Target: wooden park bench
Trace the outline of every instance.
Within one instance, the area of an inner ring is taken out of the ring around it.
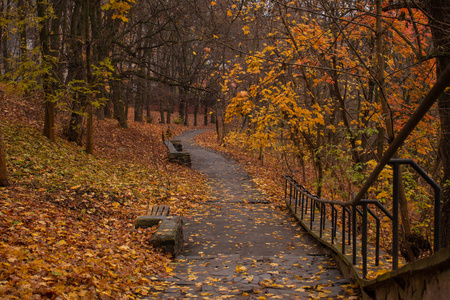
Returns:
[[[135,228],[146,228],[159,225],[158,230],[153,235],[150,242],[153,246],[158,247],[171,254],[174,256],[180,254],[183,244],[183,233],[182,229],[183,221],[179,216],[169,216],[170,210],[170,205],[151,205],[147,211],[147,215],[138,217],[135,223]]]
[[[166,146],[169,152],[168,157],[169,161],[172,162],[189,167],[191,167],[191,161],[190,154],[187,152],[183,151],[181,142],[177,140],[165,140],[164,143]]]

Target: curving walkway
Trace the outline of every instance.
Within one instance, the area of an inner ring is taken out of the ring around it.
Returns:
[[[262,193],[258,191],[245,171],[233,161],[214,151],[197,146],[191,140],[203,130],[193,130],[176,137],[182,141],[183,148],[191,154],[193,168],[201,172],[207,177],[211,192],[211,199],[192,212],[192,216],[184,218],[185,253],[174,262],[174,276],[169,278],[151,278],[160,281],[160,290],[155,290],[148,299],[328,299],[348,299],[351,288],[346,287],[350,282],[343,278],[335,264],[286,211],[277,210],[267,204]]]

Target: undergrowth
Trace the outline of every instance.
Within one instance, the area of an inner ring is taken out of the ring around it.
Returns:
[[[147,243],[153,233],[152,229],[134,229],[134,219],[146,212],[148,205],[159,203],[170,204],[175,214],[182,215],[191,207],[196,205],[206,197],[202,177],[188,168],[166,164],[162,150],[152,144],[163,144],[155,138],[149,139],[149,128],[137,125],[127,131],[111,127],[112,121],[104,121],[98,124],[97,130],[106,132],[110,135],[97,140],[100,149],[95,156],[89,156],[78,146],[60,138],[53,144],[35,128],[16,122],[7,121],[2,123],[10,187],[0,188],[0,299],[131,299],[147,295],[156,285],[147,278],[155,274],[164,275],[170,263],[170,258]],[[134,150],[136,144],[124,145],[114,144],[114,135],[120,141],[125,141],[131,136],[140,147]],[[160,134],[161,128],[154,128],[156,136]]]

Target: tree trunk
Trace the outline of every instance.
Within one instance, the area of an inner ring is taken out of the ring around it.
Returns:
[[[143,122],[144,101],[144,79],[139,78],[137,81],[137,89],[136,93],[135,102],[134,121],[139,122]]]
[[[0,186],[2,187],[9,186],[8,177],[6,166],[6,161],[4,148],[3,137],[1,127],[0,128]]]
[[[122,128],[128,128],[127,122],[126,111],[126,106],[123,100],[122,85],[119,83],[115,82],[113,83],[112,84],[113,88],[112,99],[114,110],[114,115],[115,119],[119,122],[119,126]]]
[[[192,125],[197,126],[197,119],[199,107],[199,102],[195,102],[197,103],[194,106],[194,124]]]
[[[9,63],[9,53],[8,46],[9,34],[8,26],[6,25],[1,28],[3,29],[2,36],[2,40],[0,41],[2,44],[2,49],[3,69],[3,74],[7,74],[10,70]],[[5,5],[4,6],[4,10],[3,14],[4,14],[7,21],[9,19],[9,15],[10,5],[11,0],[7,0]]]
[[[186,93],[183,88],[183,90],[180,92],[180,96],[179,105],[178,117],[182,124],[183,123],[184,123],[185,108],[186,98]]]
[[[44,101],[45,115],[43,133],[50,141],[55,141],[55,104],[50,97],[52,92],[52,84],[50,78],[51,69],[53,65],[49,60],[50,53],[49,40],[49,30],[48,21],[45,15],[46,8],[42,1],[37,1],[37,14],[40,21],[40,27],[39,36],[41,48],[42,62],[45,69],[49,69],[43,75],[43,95]]]
[[[207,126],[208,124],[208,108],[206,105],[204,108],[204,126]]]
[[[86,153],[91,154],[95,153],[94,152],[94,139],[93,126],[94,128],[93,121],[93,114],[94,116],[93,109],[93,105],[89,103],[87,110],[88,114],[87,119],[87,125],[86,148]]]
[[[387,99],[384,88],[385,82],[385,68],[384,49],[383,42],[384,44],[383,34],[384,30],[382,26],[382,0],[377,0],[376,3],[377,12],[376,27],[376,49],[377,65],[378,65],[376,78],[377,82],[376,96],[382,104],[383,114],[385,120],[385,124],[387,136],[390,144],[394,139],[395,135],[394,132],[392,114]],[[408,205],[403,182],[401,179],[399,185],[399,205],[403,232],[405,237],[411,234]],[[384,140],[384,136],[378,136],[379,141]],[[392,157],[394,158],[398,158],[398,152]],[[402,178],[401,168],[399,172],[399,177]],[[380,131],[379,133],[384,135],[384,131]]]
[[[26,62],[28,59],[27,37],[27,31],[26,12],[27,8],[26,8],[23,0],[18,0],[18,12],[19,24],[20,24],[19,28],[20,32],[19,36],[20,40],[20,48],[21,62]]]
[[[163,124],[165,124],[165,120],[164,109],[165,107],[164,102],[162,97],[160,97],[159,102],[160,119],[160,123]]]
[[[184,111],[183,124],[186,126],[188,126],[189,121],[188,117],[189,107],[188,102],[186,97],[186,102],[185,104]]]
[[[90,35],[92,28],[89,27],[90,23],[89,19],[90,13],[90,7],[89,0],[84,0],[83,5],[84,27],[84,34],[85,56],[85,78],[86,86],[89,88],[93,80],[93,77],[91,71],[92,56],[91,49],[91,42]],[[94,150],[94,139],[93,112],[94,114],[93,105],[93,98],[95,97],[95,93],[92,92],[92,96],[88,98],[87,111],[86,138],[86,152],[89,154],[93,154]]]
[[[173,108],[174,102],[173,104],[173,99],[171,99],[167,101],[167,111],[166,124],[170,124],[171,122],[171,116]]]
[[[82,51],[79,50],[83,48],[84,33],[83,30],[84,23],[80,16],[83,16],[83,4],[81,0],[75,2],[75,6],[73,10],[71,22],[71,39],[68,48],[68,82],[72,81],[74,86],[79,86],[85,82],[84,63]],[[82,115],[86,106],[86,95],[81,92],[75,92],[72,97],[72,111],[67,134],[69,141],[73,141],[82,146],[82,127],[83,119]]]
[[[145,87],[143,97],[144,97],[143,101],[144,101],[146,107],[147,117],[146,119],[147,123],[152,123],[151,106],[151,102],[150,98],[149,87],[150,85],[148,80],[145,80]]]

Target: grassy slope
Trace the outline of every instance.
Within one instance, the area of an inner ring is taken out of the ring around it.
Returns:
[[[62,139],[52,143],[42,136],[35,122],[2,114],[1,118],[11,186],[0,189],[0,299],[39,299],[43,298],[78,299],[127,299],[147,294],[148,290],[156,287],[148,279],[149,275],[167,272],[169,259],[147,244],[153,230],[134,230],[133,224],[136,217],[143,214],[149,204],[164,203],[172,205],[175,214],[182,215],[191,207],[205,198],[206,194],[201,177],[190,169],[166,163],[164,159],[164,149],[161,145],[161,131],[166,130],[162,126],[131,123],[130,129],[119,129],[113,120],[99,121],[96,125],[96,156],[88,156],[77,146]],[[171,128],[176,133],[179,129]]]

